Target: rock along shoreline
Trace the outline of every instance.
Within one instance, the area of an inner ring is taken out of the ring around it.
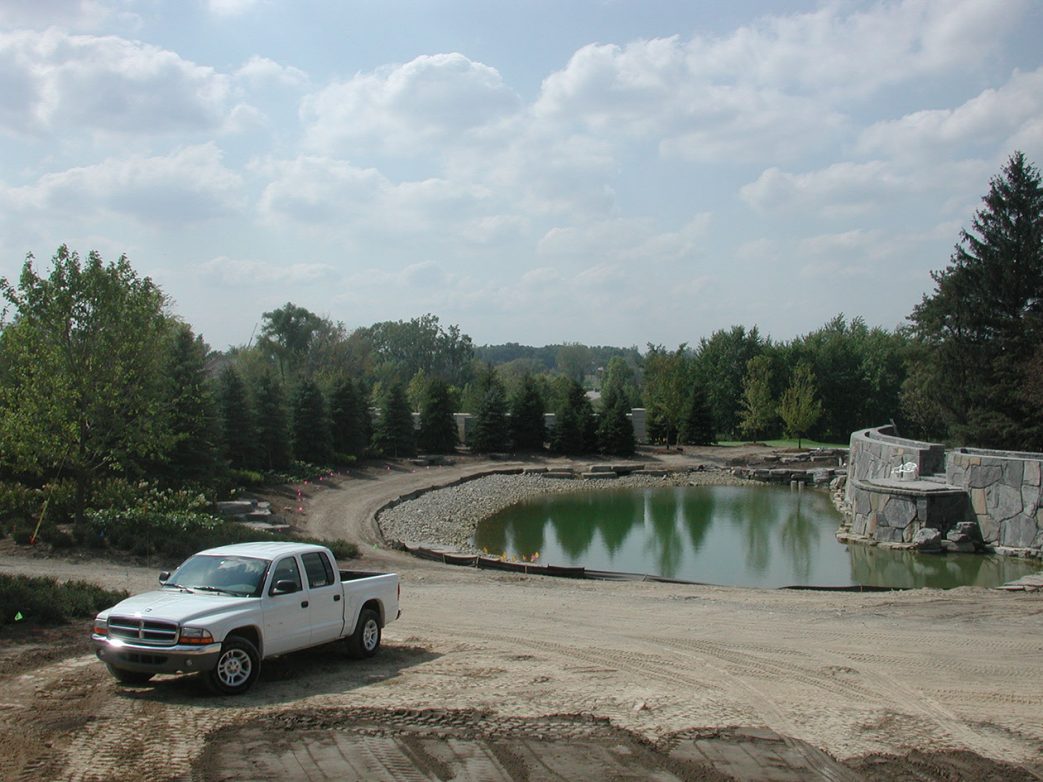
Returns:
[[[377,522],[384,538],[390,543],[450,549],[461,552],[478,553],[471,542],[478,524],[483,520],[514,505],[532,498],[552,494],[637,488],[654,488],[710,485],[755,486],[764,483],[740,478],[725,470],[709,468],[697,471],[671,472],[663,476],[625,475],[609,479],[559,479],[539,473],[523,474],[491,474],[448,487],[432,489],[415,498],[387,507],[378,513]]]

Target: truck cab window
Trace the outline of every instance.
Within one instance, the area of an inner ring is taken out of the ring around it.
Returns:
[[[312,588],[327,586],[333,583],[332,569],[323,553],[319,552],[304,553],[301,557],[308,579],[309,587]]]
[[[294,582],[298,591],[302,588],[301,580],[298,566],[294,557],[286,557],[278,562],[275,569],[271,584],[273,590],[275,585],[280,581],[287,580]]]

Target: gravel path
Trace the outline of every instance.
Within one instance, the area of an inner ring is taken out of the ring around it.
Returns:
[[[670,473],[663,477],[627,475],[612,479],[557,479],[535,474],[485,476],[456,485],[427,492],[418,497],[386,509],[378,515],[378,524],[386,540],[437,548],[448,548],[466,552],[477,552],[471,542],[476,528],[481,521],[514,505],[534,497],[550,494],[646,487],[705,485],[745,485],[753,482],[737,478],[724,470],[710,469],[705,471]]]

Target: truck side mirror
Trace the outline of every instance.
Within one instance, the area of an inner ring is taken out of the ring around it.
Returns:
[[[297,584],[294,580],[286,579],[276,581],[272,590],[272,595],[289,594],[294,593],[299,590]]]
[[[161,584],[165,584],[169,580],[171,573],[168,571],[161,571],[159,574],[159,579],[158,579]]]

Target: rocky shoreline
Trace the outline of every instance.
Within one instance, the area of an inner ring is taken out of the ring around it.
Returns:
[[[478,524],[484,519],[527,499],[548,494],[633,488],[710,485],[762,485],[761,482],[736,477],[729,470],[711,469],[668,473],[662,476],[631,474],[613,478],[581,479],[561,479],[538,473],[488,475],[455,485],[426,492],[417,497],[390,506],[378,513],[377,521],[383,535],[388,542],[476,553],[471,541]]]

